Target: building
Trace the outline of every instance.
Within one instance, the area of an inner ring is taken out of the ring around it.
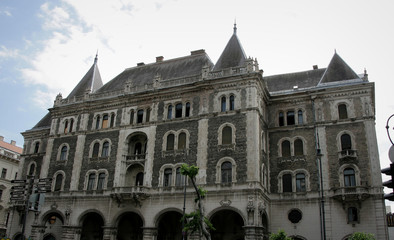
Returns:
[[[179,168],[183,163],[198,165],[199,173],[196,181],[208,191],[204,204],[205,213],[216,228],[212,233],[212,239],[268,239],[268,234],[282,228],[295,239],[345,239],[354,232],[360,231],[372,233],[379,239],[387,239],[387,229],[377,143],[375,132],[375,102],[374,83],[369,82],[366,72],[357,75],[336,52],[326,69],[315,67],[306,71],[264,77],[256,59],[246,58],[234,26],[234,32],[217,62],[213,63],[204,50],[192,51],[189,56],[166,60],[161,55],[151,64],[140,63],[125,70],[106,84],[102,83],[96,57],[92,66],[66,99],[59,94],[49,112],[37,125],[23,133],[25,144],[21,179],[28,174],[41,178],[52,178],[52,192],[45,195],[45,203],[40,206],[40,211],[28,214],[26,232],[33,239],[158,239],[181,239],[181,218],[183,210],[185,179],[180,175]],[[189,184],[186,191],[186,213],[194,210],[194,190]],[[17,239],[22,227],[17,224],[22,214],[15,210],[11,236]]]
[[[23,148],[16,146],[16,142],[12,140],[10,143],[5,142],[3,136],[0,136],[0,168],[1,172],[0,179],[0,237],[6,236],[7,224],[9,219],[10,209],[9,200],[10,198],[11,180],[16,179],[18,173],[20,158]]]

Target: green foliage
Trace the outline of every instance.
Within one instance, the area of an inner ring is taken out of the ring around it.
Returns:
[[[181,219],[182,222],[186,222],[185,223],[183,230],[183,231],[193,233],[197,231],[200,231],[200,226],[201,218],[203,217],[203,220],[210,230],[215,230],[215,229],[210,221],[205,217],[201,215],[200,211],[198,210],[195,211],[184,215]]]
[[[278,233],[274,233],[270,234],[270,236],[269,240],[291,240],[291,238],[287,237],[286,233],[282,230],[279,230]]]
[[[352,234],[349,239],[350,240],[375,240],[374,235],[372,234],[365,233],[359,232],[355,232],[357,233]]]
[[[198,173],[199,168],[193,165],[190,166],[186,164],[183,164],[181,167],[180,173],[183,175],[187,176],[191,178],[194,178]]]

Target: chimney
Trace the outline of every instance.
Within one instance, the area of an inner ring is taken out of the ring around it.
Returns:
[[[137,66],[144,66],[145,65],[144,62],[139,62],[141,63],[137,63]]]
[[[0,141],[3,141],[4,139],[4,137],[2,136],[0,136]]]
[[[11,141],[11,145],[15,146],[16,145],[16,141],[12,140]]]
[[[156,63],[162,62],[164,58],[163,56],[160,56],[156,57]]]
[[[318,69],[318,65],[313,65],[313,70],[317,70]]]

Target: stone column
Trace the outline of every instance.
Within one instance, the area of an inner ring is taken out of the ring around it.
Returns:
[[[65,240],[78,240],[80,239],[81,231],[81,227],[77,226],[63,226],[62,238],[60,239]]]
[[[155,227],[144,227],[143,230],[143,240],[155,240],[157,236],[157,228]]]
[[[103,229],[103,240],[116,240],[117,232],[117,228],[115,227],[108,226],[104,226]]]
[[[263,227],[253,226],[244,226],[245,234],[245,240],[263,240]]]
[[[32,225],[32,231],[31,229],[30,239],[33,240],[38,240],[42,239],[43,232],[44,234],[45,232],[46,226],[40,225]]]

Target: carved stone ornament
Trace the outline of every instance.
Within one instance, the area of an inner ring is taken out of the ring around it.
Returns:
[[[230,201],[232,200],[223,199],[225,200],[222,200],[219,202],[221,206],[230,206],[232,202]]]
[[[255,210],[254,205],[253,196],[249,196],[248,198],[247,211],[248,212],[254,212],[254,208]]]

